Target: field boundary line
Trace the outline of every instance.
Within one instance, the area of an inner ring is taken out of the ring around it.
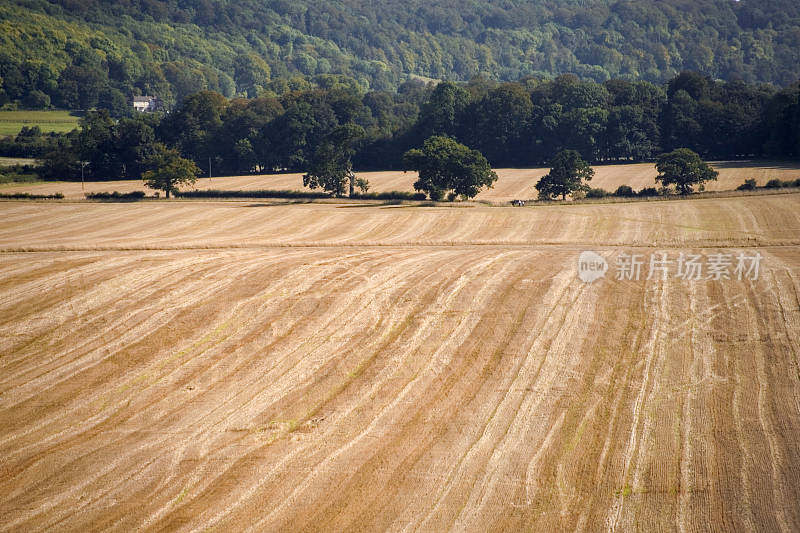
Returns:
[[[0,254],[55,253],[98,252],[148,252],[171,251],[215,251],[306,248],[311,249],[344,248],[439,248],[443,249],[465,247],[506,249],[511,248],[554,248],[569,251],[577,251],[586,249],[601,250],[610,250],[622,248],[634,250],[645,249],[672,250],[684,249],[703,250],[732,249],[782,249],[800,246],[800,240],[783,243],[758,244],[748,243],[709,243],[699,244],[687,243],[683,245],[663,244],[593,243],[589,242],[565,243],[544,242],[540,243],[497,243],[476,241],[431,243],[386,242],[382,243],[313,242],[309,243],[284,243],[212,245],[150,246],[130,246],[40,247],[0,248]]]

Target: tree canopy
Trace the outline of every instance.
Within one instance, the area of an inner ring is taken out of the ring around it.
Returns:
[[[706,181],[716,181],[718,173],[702,160],[698,154],[689,149],[681,148],[671,152],[659,155],[655,165],[658,172],[656,180],[664,186],[675,185],[678,192],[682,194],[688,194],[692,192],[695,185],[699,186],[701,191]]]
[[[588,190],[588,185],[584,182],[592,180],[594,171],[588,163],[583,160],[578,152],[574,150],[565,150],[558,153],[551,162],[551,169],[549,173],[540,179],[536,186],[540,198],[550,200],[560,196],[565,200],[566,196],[575,192]]]
[[[142,177],[146,186],[153,189],[164,191],[168,199],[172,193],[177,191],[181,185],[193,185],[200,170],[191,160],[182,158],[177,150],[168,148],[161,144],[155,144],[155,153],[146,160],[146,165],[152,169],[145,171]]]
[[[440,200],[446,197],[450,199],[457,197],[472,198],[478,194],[483,187],[491,188],[498,177],[481,153],[444,136],[434,136],[427,139],[421,149],[412,149],[405,153],[403,158],[406,169],[417,171],[419,176],[414,185],[415,190],[425,192],[432,200]]]
[[[309,164],[307,173],[303,177],[303,185],[313,189],[318,187],[339,197],[343,195],[348,184],[350,189],[349,194],[353,197],[356,184],[356,180],[351,160],[354,153],[353,144],[364,136],[363,127],[349,123],[335,129],[325,137],[315,151]]]

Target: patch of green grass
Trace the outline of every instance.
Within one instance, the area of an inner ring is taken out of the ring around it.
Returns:
[[[0,111],[0,136],[16,136],[25,125],[29,127],[38,126],[45,133],[51,132],[66,133],[78,127],[80,117],[69,111],[63,110],[55,110],[51,111]]]
[[[631,486],[626,484],[622,489],[619,489],[615,491],[615,496],[618,497],[626,497],[630,496],[633,492]]]
[[[181,492],[176,499],[174,503],[176,505],[181,503],[181,502],[188,493],[190,488],[186,487],[185,487]]]
[[[9,174],[4,174],[0,172],[0,185],[17,184],[23,184],[38,183],[42,182],[37,175],[29,174],[19,174],[15,173]]]

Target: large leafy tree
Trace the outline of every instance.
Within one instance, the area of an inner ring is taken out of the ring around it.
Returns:
[[[487,160],[481,153],[444,136],[433,136],[425,141],[422,149],[412,149],[405,153],[403,158],[405,169],[419,172],[419,178],[414,184],[415,190],[424,192],[434,200],[440,200],[445,196],[451,194],[465,198],[471,198],[477,195],[483,187],[492,187],[498,175],[492,170]]]
[[[364,136],[364,130],[360,126],[350,123],[334,129],[316,149],[310,162],[307,173],[303,177],[303,184],[311,189],[320,188],[338,197],[342,196],[349,181],[350,197],[354,195],[355,184],[356,180],[352,164],[352,157],[354,153],[353,145]]]
[[[193,185],[200,171],[193,161],[182,158],[177,150],[168,148],[161,144],[156,144],[153,156],[148,158],[147,165],[152,168],[143,174],[143,179],[146,186],[153,189],[164,191],[168,199],[181,185]]]
[[[680,148],[671,152],[659,155],[656,160],[656,168],[659,175],[654,179],[665,187],[674,184],[680,194],[688,194],[693,192],[693,186],[698,185],[702,191],[705,182],[717,180],[718,173],[702,160],[698,154],[687,148]]]
[[[594,170],[588,163],[583,160],[578,152],[574,150],[565,150],[558,153],[551,162],[551,169],[549,173],[540,179],[536,185],[540,198],[550,200],[560,195],[565,201],[566,196],[575,192],[588,189],[588,185],[583,182],[591,180],[594,174]]]

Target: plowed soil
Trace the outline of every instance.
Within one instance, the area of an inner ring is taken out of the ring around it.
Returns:
[[[0,531],[92,531],[96,530],[339,531],[520,531],[798,531],[800,519],[800,194],[633,204],[554,206],[523,209],[480,207],[446,208],[344,204],[277,205],[242,202],[115,204],[2,203],[0,233]],[[587,249],[611,259],[618,253],[759,253],[764,257],[758,280],[616,280],[612,274],[589,285],[576,278],[576,260]]]

